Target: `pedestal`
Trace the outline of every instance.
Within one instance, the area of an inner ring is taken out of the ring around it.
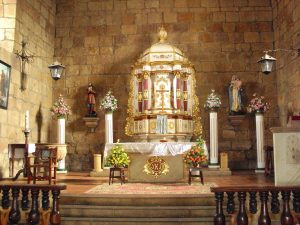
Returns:
[[[260,113],[256,113],[255,117],[256,123],[256,135],[257,153],[257,167],[256,172],[264,172],[265,165],[264,148],[264,118],[263,114]]]
[[[94,169],[90,172],[90,176],[94,177],[101,176],[101,174],[103,173],[102,164],[102,160],[101,162],[102,156],[101,154],[94,154]]]
[[[65,118],[59,118],[57,121],[57,143],[60,144],[65,144]],[[65,166],[65,157],[58,161],[58,166],[57,170],[63,173],[67,172],[66,171]]]
[[[105,116],[105,139],[106,143],[113,143],[113,113],[106,113]]]
[[[209,168],[219,168],[218,155],[218,131],[217,116],[217,112],[213,111],[211,112],[210,113],[210,161]]]

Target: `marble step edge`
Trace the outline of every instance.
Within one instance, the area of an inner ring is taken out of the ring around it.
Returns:
[[[129,210],[146,210],[144,209],[150,210],[148,209],[155,210],[200,210],[208,210],[215,209],[215,206],[206,206],[208,205],[199,206],[158,206],[160,205],[156,206],[107,206],[89,205],[60,205],[60,209],[104,209],[108,210],[110,209]]]

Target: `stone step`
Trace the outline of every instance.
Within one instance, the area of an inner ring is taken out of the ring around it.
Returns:
[[[182,218],[205,217],[213,217],[215,213],[215,206],[101,206],[79,205],[62,205],[60,208],[61,215],[68,217],[76,217],[111,218],[154,218],[152,217],[161,218]]]
[[[213,217],[190,218],[95,218],[91,217],[89,218],[75,217],[69,218],[71,217],[62,217],[62,221],[61,224],[64,225],[74,225],[76,222],[76,225],[131,225],[173,225],[177,224],[184,225],[209,225],[213,224]]]
[[[108,195],[100,197],[99,195],[95,196],[96,195],[86,195],[88,194],[80,195],[76,195],[62,194],[60,201],[60,205],[76,205],[113,206],[215,206],[215,199],[213,195],[200,195],[190,196],[186,195],[180,196],[141,196],[137,195],[133,196],[128,196],[124,197],[124,195],[116,196],[117,195],[110,196]]]

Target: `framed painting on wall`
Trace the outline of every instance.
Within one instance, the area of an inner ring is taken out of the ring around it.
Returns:
[[[0,108],[7,109],[8,105],[9,90],[11,71],[11,66],[0,60]]]

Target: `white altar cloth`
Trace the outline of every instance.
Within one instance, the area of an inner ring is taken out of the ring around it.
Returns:
[[[180,154],[182,154],[187,151],[194,145],[197,143],[193,142],[138,142],[129,142],[127,143],[120,143],[123,147],[127,153],[139,153],[151,155],[156,156],[165,156],[170,155],[174,156]],[[104,160],[110,151],[117,143],[107,143],[106,145],[105,143],[104,156]],[[206,156],[207,155],[208,155],[207,147],[205,143],[204,147]]]

